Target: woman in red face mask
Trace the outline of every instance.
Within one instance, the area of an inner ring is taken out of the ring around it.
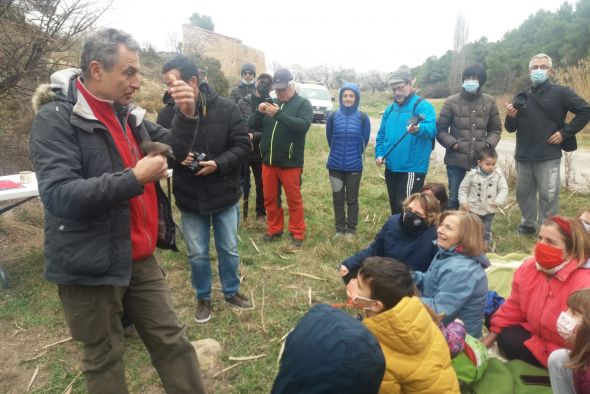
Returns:
[[[538,239],[534,249],[534,256],[526,260],[514,274],[511,295],[492,317],[491,321],[490,334],[483,339],[483,343],[489,347],[497,340],[500,351],[509,359],[519,359],[534,365],[547,367],[548,356],[554,350],[568,346],[556,330],[557,320],[561,312],[568,310],[567,300],[571,293],[579,289],[590,287],[590,270],[583,267],[590,256],[590,241],[581,224],[578,220],[554,216],[545,220],[539,231]]]

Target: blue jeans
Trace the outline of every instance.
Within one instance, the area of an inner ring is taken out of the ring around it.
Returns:
[[[482,215],[478,215],[482,221],[484,229],[484,240],[485,242],[488,247],[492,239],[492,223],[494,219],[495,215],[493,212],[492,214]]]
[[[461,167],[455,166],[447,166],[447,172],[449,192],[449,201],[447,209],[452,210],[457,210],[459,206],[458,195],[458,190],[460,185],[466,174],[467,170]]]
[[[212,274],[209,255],[210,229],[212,224],[218,260],[218,270],[224,296],[229,298],[239,291],[240,283],[238,270],[239,264],[237,228],[239,216],[239,202],[226,209],[209,215],[202,215],[181,211],[182,223],[185,241],[189,252],[188,258],[191,269],[191,280],[198,299],[211,300]]]

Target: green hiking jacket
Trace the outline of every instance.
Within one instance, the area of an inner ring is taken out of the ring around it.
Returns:
[[[295,94],[291,100],[285,103],[278,103],[280,109],[272,118],[257,111],[249,118],[248,125],[250,129],[258,130],[262,130],[262,134],[260,144],[260,149],[263,162],[268,165],[284,167],[303,167],[304,159],[304,150],[306,133],[310,128],[313,116],[312,106],[308,100],[296,94]]]

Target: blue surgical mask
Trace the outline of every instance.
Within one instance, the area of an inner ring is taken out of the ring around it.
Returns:
[[[475,93],[477,92],[479,88],[479,84],[478,80],[466,80],[463,82],[463,86],[462,86],[465,91],[469,93]]]
[[[548,70],[536,69],[538,70],[532,70],[530,73],[530,77],[533,84],[533,85],[537,85],[541,84],[547,80],[548,76]]]

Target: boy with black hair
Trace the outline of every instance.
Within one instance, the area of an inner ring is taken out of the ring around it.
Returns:
[[[478,155],[477,167],[469,171],[461,183],[458,192],[458,196],[461,209],[477,214],[481,219],[484,225],[484,240],[488,249],[490,248],[492,237],[491,227],[496,211],[504,202],[508,194],[508,188],[506,179],[501,169],[496,166],[498,155],[496,151],[493,147],[488,147],[481,150]]]
[[[353,300],[356,305],[364,309],[366,317],[363,322],[378,340],[385,357],[386,365],[385,375],[379,393],[425,393],[438,394],[459,393],[459,384],[451,363],[449,348],[442,334],[424,305],[415,294],[415,287],[409,270],[406,265],[394,259],[378,257],[369,257],[364,261],[357,278],[357,294]]]

